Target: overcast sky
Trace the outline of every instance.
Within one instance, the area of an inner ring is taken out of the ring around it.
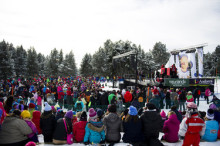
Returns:
[[[208,46],[204,48],[204,52],[212,52],[220,42],[220,0],[0,0],[1,7],[0,10],[0,41],[4,40],[8,42],[13,43],[15,47],[22,44],[25,49],[29,49],[31,45],[39,52],[48,55],[52,49],[57,48],[58,50],[63,49],[64,54],[73,50],[78,68],[85,53],[89,53],[93,54],[108,38],[114,42],[120,40],[124,41],[128,40],[142,47],[146,51],[153,48],[154,43],[160,41],[166,45],[168,50],[178,49],[190,46],[204,43],[208,43]]]

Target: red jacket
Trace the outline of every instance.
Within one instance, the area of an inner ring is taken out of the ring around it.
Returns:
[[[40,127],[40,119],[41,113],[38,111],[34,111],[33,114],[32,122],[34,123],[38,131],[38,134],[41,134],[42,132],[41,128]]]
[[[132,100],[132,94],[128,91],[126,91],[126,94],[125,92],[124,97],[125,103],[133,101]]]
[[[85,134],[85,129],[87,122],[88,121],[78,121],[80,122],[76,122],[73,127],[73,134],[76,141],[77,142],[83,142]]]
[[[67,92],[67,96],[71,96],[72,92],[71,93],[71,89],[72,88],[68,87]]]

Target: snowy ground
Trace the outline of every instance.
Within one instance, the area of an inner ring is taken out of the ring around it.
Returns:
[[[199,111],[204,111],[206,112],[209,106],[204,99],[205,98],[200,98],[200,103],[199,108],[198,106]],[[200,142],[200,146],[220,146],[220,140],[219,140],[215,142]],[[220,93],[219,95],[220,89],[220,80],[219,78],[215,84],[215,94],[219,99],[220,97]],[[181,139],[179,142],[175,143],[161,142],[166,146],[181,146],[183,142]],[[116,88],[113,89],[112,86],[112,82],[111,84],[110,82],[106,84],[108,85],[104,87],[104,90],[113,91],[111,90],[116,90],[116,91],[120,89]],[[39,135],[40,146],[51,146],[54,144],[44,144],[43,141],[43,136],[41,135]],[[126,143],[120,142],[122,143],[115,144],[115,146],[127,146],[130,144]],[[84,146],[84,144],[77,143],[75,143],[71,145],[75,146]],[[160,140],[163,135],[163,133],[160,133],[160,134],[159,138]],[[161,109],[164,110],[167,114],[169,110],[167,109]],[[212,99],[212,97],[210,97],[210,102]],[[122,135],[124,134],[122,133],[121,133]],[[65,145],[67,146],[67,144]],[[64,144],[63,146],[65,146]],[[117,84],[118,86],[118,83]]]

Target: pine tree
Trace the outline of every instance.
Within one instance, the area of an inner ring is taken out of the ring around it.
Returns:
[[[152,51],[151,51],[154,61],[156,64],[156,69],[159,69],[163,63],[165,65],[169,59],[170,55],[167,51],[166,46],[167,45],[160,43],[162,42],[157,42],[154,46]]]
[[[45,75],[45,58],[43,54],[39,53],[37,56],[38,62],[39,71],[38,69],[39,75],[43,76],[41,75]]]
[[[34,48],[32,47],[28,50],[27,55],[27,75],[30,77],[35,77],[33,76],[38,75],[38,71],[39,71],[37,54]]]
[[[18,48],[17,46],[16,52],[14,57],[13,57],[15,61],[15,72],[17,77],[22,76],[26,76],[27,66],[27,54],[26,50],[23,49],[23,46],[19,46]]]
[[[77,74],[77,69],[75,61],[74,55],[72,51],[70,51],[70,52],[66,57],[65,59],[67,66],[64,67],[66,67],[66,71],[65,71],[67,75],[72,76],[76,76]]]
[[[10,60],[11,61],[9,50],[8,48],[9,48],[5,41],[3,40],[4,41],[0,42],[0,79],[2,79],[6,80],[7,78],[12,76],[12,71],[11,64]]]
[[[91,62],[92,60],[92,56],[91,55],[86,53],[83,58],[81,64],[80,70],[80,74],[85,77],[88,76],[93,75],[93,70]]]
[[[47,65],[47,73],[48,75],[58,77],[59,71],[58,73],[59,69],[58,71],[59,63],[59,56],[58,52],[56,48],[54,48],[51,52],[48,58],[49,59]]]

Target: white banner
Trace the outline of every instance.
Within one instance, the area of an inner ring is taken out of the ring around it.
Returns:
[[[170,56],[169,60],[165,66],[166,68],[170,68],[174,63],[175,65],[174,56],[175,55],[171,55],[171,58]]]
[[[176,60],[175,65],[177,69],[177,73],[178,72],[180,67],[179,60],[179,55],[175,55]]]
[[[199,48],[197,48],[198,58],[198,64],[199,74],[199,78],[203,77],[203,47]]]
[[[197,77],[196,68],[196,63],[195,52],[191,53],[188,53],[188,54],[190,61],[191,74],[191,78],[196,78]]]
[[[189,78],[190,75],[189,70],[190,66],[189,68],[189,63],[190,63],[188,55],[187,56],[186,51],[181,52],[179,53],[179,57],[180,67],[178,73],[179,71],[179,78]]]

